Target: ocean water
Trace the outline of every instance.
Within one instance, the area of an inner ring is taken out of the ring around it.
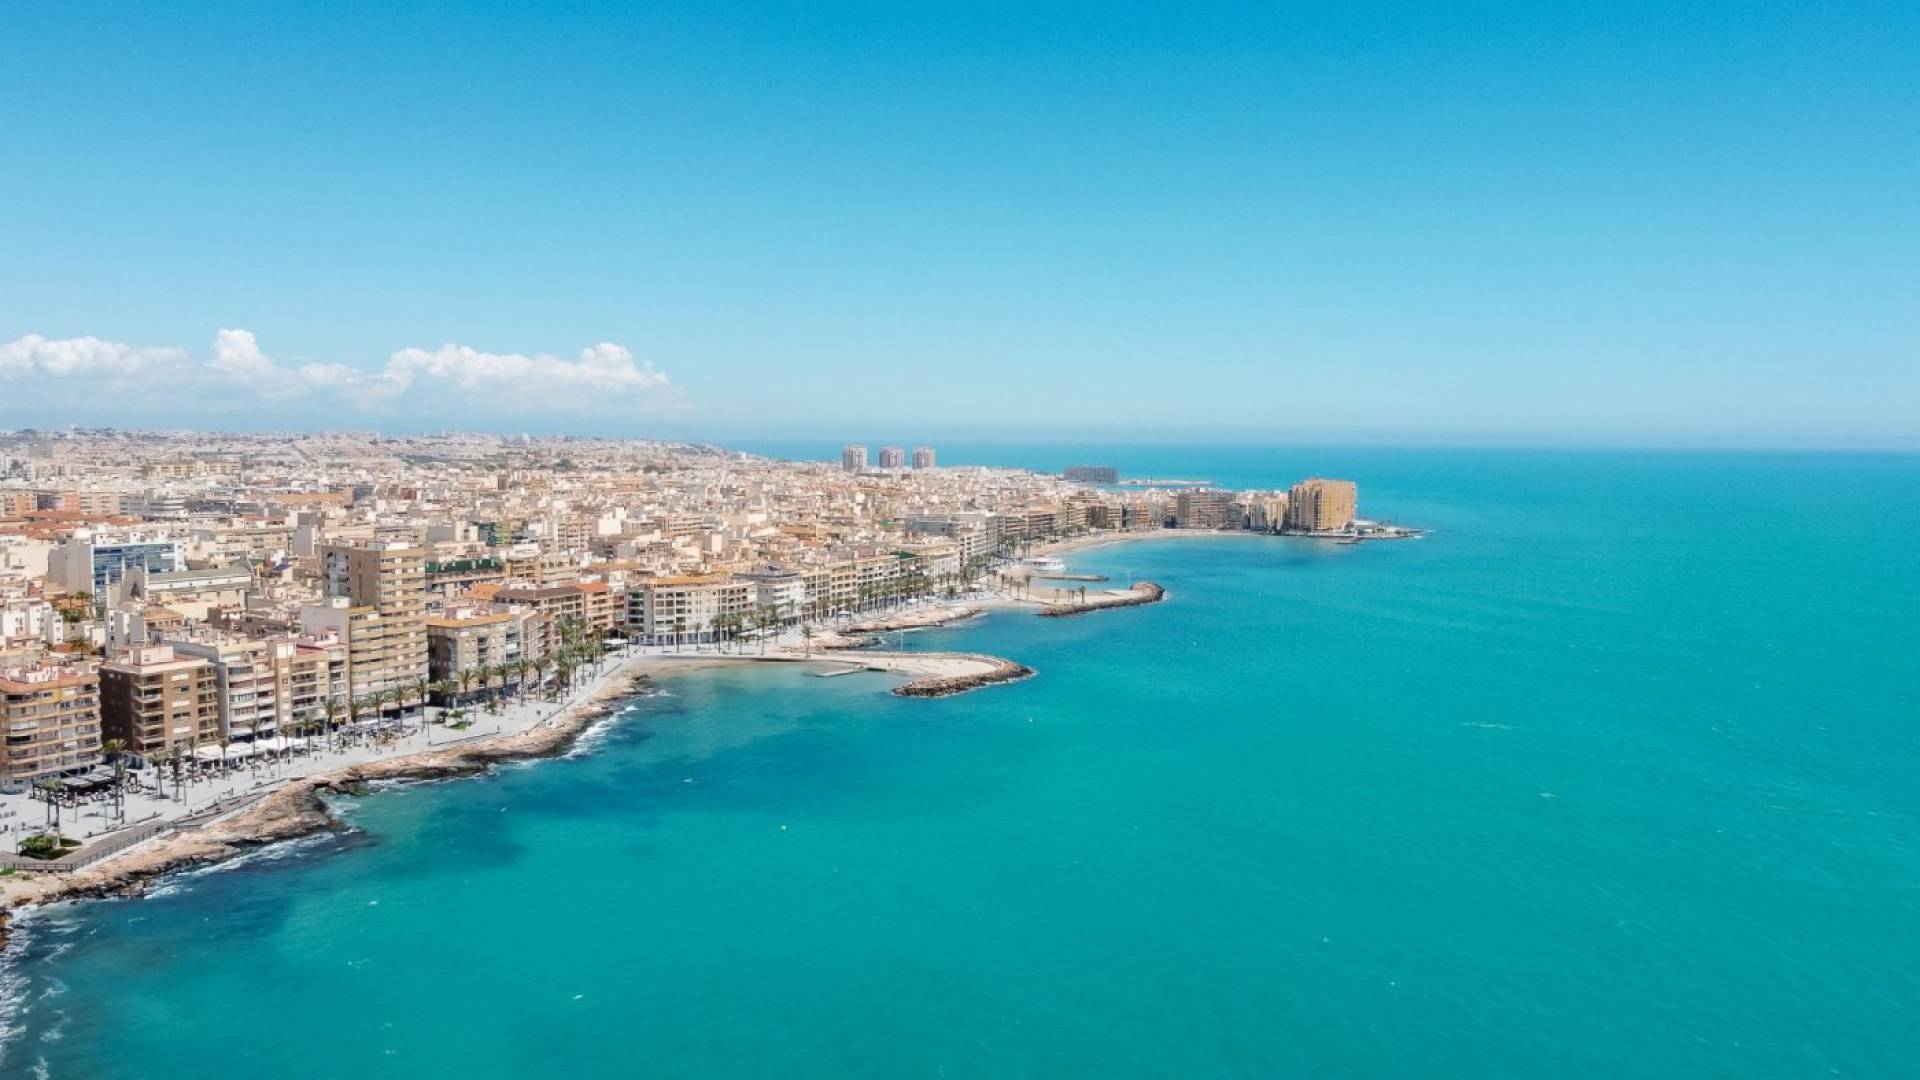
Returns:
[[[1890,1076],[1920,1073],[1920,457],[1341,451],[1193,453],[1160,472],[1273,486],[1311,469],[1359,479],[1364,510],[1435,528],[1423,541],[1345,547],[1287,538],[1205,537],[1110,546],[1073,556],[1076,569],[1162,581],[1169,603],[1063,621],[1010,613],[907,638],[912,647],[989,649],[1034,665],[1036,679],[937,702],[895,699],[881,674],[819,680],[795,669],[709,670],[670,677],[572,756],[470,780],[393,789],[353,803],[350,832],[171,881],[152,899],[74,905],[29,917],[6,961],[2,1074],[64,1077],[645,1075],[718,1077],[1363,1076]]]

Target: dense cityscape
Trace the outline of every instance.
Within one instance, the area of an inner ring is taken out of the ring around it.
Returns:
[[[838,463],[775,460],[701,446],[629,440],[448,435],[390,438],[354,432],[288,437],[77,430],[15,433],[0,440],[0,683],[8,735],[0,782],[17,869],[69,869],[115,848],[82,841],[137,822],[217,813],[242,769],[255,789],[272,785],[283,760],[311,750],[315,737],[356,761],[402,751],[394,737],[513,713],[510,701],[557,702],[612,649],[689,652],[747,641],[805,650],[877,609],[1009,597],[1047,604],[1031,578],[1054,567],[1047,545],[1168,529],[1305,533],[1347,541],[1405,532],[1357,519],[1354,483],[1309,478],[1286,491],[1231,492],[1202,486],[1126,489],[1112,467],[1070,466],[1060,474],[937,463],[935,448],[846,446]]]

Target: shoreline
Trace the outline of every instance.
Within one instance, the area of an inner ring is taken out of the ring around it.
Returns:
[[[360,785],[381,781],[430,781],[478,775],[501,763],[560,757],[596,722],[616,713],[613,705],[659,678],[702,668],[765,662],[836,665],[909,676],[891,692],[902,697],[936,698],[1033,676],[1031,668],[1003,658],[974,653],[881,653],[832,650],[805,656],[783,650],[767,656],[646,654],[624,659],[599,676],[573,700],[525,730],[484,735],[379,759],[338,764],[312,775],[291,777],[252,796],[244,806],[200,824],[174,826],[78,870],[67,872],[18,872],[0,879],[0,953],[8,947],[13,918],[28,909],[81,900],[135,897],[167,875],[220,863],[280,843],[342,828],[342,823],[323,801],[328,794],[355,794]]]
[[[614,712],[610,702],[629,697],[656,677],[700,667],[765,662],[841,665],[844,673],[863,669],[908,676],[890,692],[901,697],[933,699],[1034,677],[1034,669],[1016,661],[980,653],[873,651],[844,636],[851,626],[805,653],[788,645],[768,654],[643,654],[618,661],[552,714],[523,730],[478,736],[382,758],[332,765],[315,774],[291,777],[240,798],[246,805],[202,823],[169,823],[166,830],[70,872],[16,872],[0,879],[0,952],[7,948],[11,919],[26,909],[62,902],[141,895],[157,878],[235,858],[274,844],[341,828],[342,823],[325,804],[324,794],[348,794],[361,785],[382,780],[434,780],[481,774],[499,763],[554,757],[566,751],[586,729]],[[997,608],[1027,608],[1042,616],[1064,616],[1158,602],[1167,592],[1152,582],[1072,603],[996,598],[953,607],[881,617],[857,626],[864,635],[929,628],[971,620]],[[1162,529],[1073,537],[1037,547],[1035,553],[1072,551],[1151,538],[1226,534]]]
[[[68,873],[18,873],[0,879],[0,948],[4,950],[12,917],[24,909],[66,901],[139,895],[153,880],[175,872],[217,863],[277,843],[335,829],[342,825],[321,799],[325,793],[347,793],[358,785],[381,780],[431,780],[478,774],[499,763],[551,757],[565,750],[593,723],[613,713],[609,704],[652,682],[654,675],[645,670],[656,657],[640,656],[627,659],[600,676],[574,700],[524,731],[492,734],[381,759],[342,764],[309,776],[293,777],[269,789],[238,810],[201,825],[176,827],[106,857],[94,864]],[[706,665],[726,658],[700,658],[695,664]]]

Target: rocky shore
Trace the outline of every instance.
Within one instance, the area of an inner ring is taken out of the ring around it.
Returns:
[[[354,794],[371,780],[438,779],[480,773],[496,763],[552,756],[565,750],[584,729],[611,712],[609,702],[630,695],[652,677],[617,672],[599,690],[528,731],[485,738],[390,759],[357,764],[288,782],[235,814],[197,828],[179,828],[93,866],[67,874],[20,875],[1,880],[0,947],[4,947],[11,911],[22,907],[65,900],[136,895],[157,877],[240,855],[262,846],[340,827],[322,799],[328,793]]]
[[[327,794],[358,794],[371,781],[442,779],[479,773],[498,763],[551,756],[566,750],[583,730],[612,711],[609,703],[628,696],[652,677],[631,670],[637,663],[616,671],[595,691],[527,731],[479,738],[396,757],[344,766],[288,781],[236,812],[198,826],[183,824],[71,874],[20,874],[0,879],[0,949],[5,945],[11,912],[27,906],[76,899],[137,895],[158,877],[241,855],[266,845],[342,827],[325,804]],[[868,653],[856,661],[863,667],[901,672],[912,677],[891,692],[909,698],[940,698],[1034,676],[1033,668],[1003,658],[973,653]],[[980,607],[968,606],[881,619],[815,638],[812,650],[829,651],[873,646],[879,633],[944,624],[980,615]],[[1111,592],[1068,603],[1042,605],[1039,615],[1057,617],[1158,602],[1167,594],[1157,583],[1141,582],[1124,592]],[[786,661],[805,658],[787,649]]]
[[[964,654],[966,658],[988,664],[987,670],[962,674],[946,675],[926,675],[896,687],[892,692],[897,696],[921,698],[936,698],[949,696],[992,685],[1024,679],[1036,674],[1030,667],[1000,658],[977,654]]]
[[[1167,594],[1164,588],[1156,583],[1148,581],[1142,581],[1133,585],[1130,589],[1089,596],[1085,599],[1045,606],[1038,614],[1044,617],[1067,617],[1105,609],[1145,605],[1159,602],[1165,599]]]

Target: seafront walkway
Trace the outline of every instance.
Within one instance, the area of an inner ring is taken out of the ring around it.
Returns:
[[[638,649],[608,654],[596,670],[588,668],[565,695],[551,699],[537,694],[502,699],[493,712],[480,705],[464,710],[467,722],[462,728],[442,724],[445,713],[437,709],[432,721],[385,733],[343,731],[299,741],[271,758],[208,768],[182,778],[179,784],[157,767],[131,772],[134,782],[119,801],[105,795],[81,801],[64,800],[51,809],[45,799],[30,793],[0,795],[0,822],[0,868],[65,872],[87,865],[170,831],[199,827],[238,811],[291,782],[353,766],[392,760],[500,735],[513,735],[535,730],[565,710],[593,698],[642,653]],[[53,831],[57,813],[60,834],[83,845],[55,860],[37,860],[13,854],[24,837]]]

